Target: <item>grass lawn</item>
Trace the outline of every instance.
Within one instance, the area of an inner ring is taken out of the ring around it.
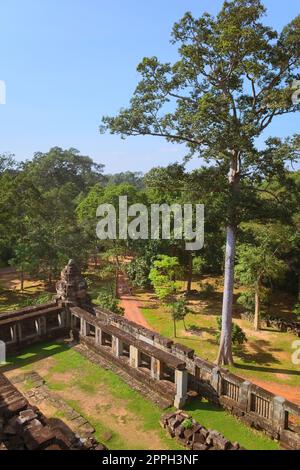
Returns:
[[[293,364],[291,360],[291,355],[293,351],[292,344],[296,338],[293,334],[277,332],[270,330],[264,330],[260,332],[253,331],[250,323],[245,320],[235,320],[243,329],[246,333],[248,340],[247,344],[234,350],[235,367],[230,368],[233,373],[249,379],[255,379],[290,387],[295,387],[295,390],[299,390],[300,384],[300,373],[299,366]],[[164,307],[156,307],[142,309],[145,318],[150,325],[158,332],[163,335],[194,349],[197,355],[206,360],[214,361],[217,356],[218,344],[215,338],[216,328],[216,316],[211,315],[193,314],[189,314],[186,319],[186,323],[188,328],[193,325],[197,326],[201,331],[201,336],[186,332],[181,322],[178,322],[177,329],[177,337],[174,339],[173,326],[169,313]]]
[[[235,367],[230,368],[232,372],[247,379],[278,385],[284,391],[283,395],[300,403],[300,367],[292,363],[291,356],[293,352],[292,343],[298,338],[290,333],[284,333],[265,328],[258,332],[254,331],[252,324],[247,320],[240,319],[240,307],[236,302],[238,291],[235,291],[234,320],[245,331],[248,341],[245,345],[234,350]],[[212,362],[217,358],[218,344],[215,336],[217,327],[216,318],[221,313],[222,285],[220,279],[209,279],[209,283],[215,283],[215,291],[203,299],[189,301],[190,312],[186,318],[187,327],[196,326],[200,331],[200,335],[185,331],[182,321],[177,323],[177,336],[176,341],[184,344],[194,349],[197,355]],[[148,323],[159,333],[173,339],[173,323],[167,309],[156,302],[152,294],[141,292],[137,295],[141,302],[143,314]],[[193,282],[193,288],[201,291],[199,283]],[[280,313],[287,313],[284,305],[280,305]],[[274,306],[279,305],[275,301]],[[281,392],[276,389],[275,393]],[[286,299],[286,306],[289,301]]]
[[[25,371],[37,371],[46,381],[48,387],[57,393],[92,424],[96,431],[96,436],[99,441],[106,443],[110,449],[135,449],[155,449],[154,445],[161,449],[177,450],[181,447],[173,440],[159,426],[159,419],[163,411],[133,390],[116,375],[93,364],[74,350],[61,343],[37,345],[28,348],[21,354],[9,359],[8,376],[16,375]],[[29,389],[31,384],[25,383],[23,390]],[[63,412],[59,412],[60,418],[63,419]]]
[[[16,375],[24,371],[34,370],[44,377],[48,386],[58,394],[90,422],[95,427],[97,438],[111,449],[179,449],[179,445],[166,434],[159,426],[159,419],[163,411],[127,386],[119,377],[110,371],[105,370],[90,362],[73,349],[62,343],[58,342],[49,344],[36,345],[28,348],[21,354],[10,359],[9,365],[5,369],[8,376]],[[186,408],[192,416],[208,428],[215,429],[221,432],[230,440],[237,441],[247,449],[279,449],[278,443],[271,440],[263,434],[251,429],[224,411],[205,402],[195,401]],[[63,412],[57,410],[55,415],[63,420]],[[31,384],[23,384],[24,389],[28,388]]]

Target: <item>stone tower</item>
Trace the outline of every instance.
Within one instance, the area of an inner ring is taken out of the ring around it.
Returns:
[[[90,312],[91,313],[95,313],[94,308],[92,304],[91,299],[87,291],[88,289],[87,283],[75,261],[72,258],[61,272],[61,280],[56,283],[56,289],[57,293],[56,298],[62,301],[66,304],[80,307]]]

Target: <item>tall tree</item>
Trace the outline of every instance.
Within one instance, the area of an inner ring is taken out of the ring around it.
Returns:
[[[142,77],[131,100],[130,107],[122,110],[117,117],[104,117],[101,131],[109,130],[122,136],[147,135],[165,137],[169,142],[185,144],[189,150],[189,156],[199,155],[208,162],[216,162],[228,176],[229,198],[227,208],[225,271],[220,349],[217,360],[221,365],[233,363],[231,341],[233,289],[234,283],[234,263],[237,227],[239,223],[238,201],[244,178],[254,174],[262,174],[265,168],[263,162],[268,155],[268,173],[282,170],[283,163],[273,159],[275,144],[267,146],[267,153],[256,148],[256,140],[277,116],[297,111],[300,107],[292,102],[292,81],[297,78],[297,69],[300,64],[300,16],[297,17],[279,33],[262,23],[261,19],[266,11],[260,0],[234,0],[225,2],[220,12],[215,18],[206,12],[201,18],[195,18],[189,12],[173,27],[172,44],[178,44],[179,59],[175,64],[161,63],[156,57],[144,58],[138,67]]]
[[[254,315],[254,328],[256,331],[260,329],[261,305],[261,298],[264,292],[264,286],[269,283],[282,277],[286,269],[285,263],[276,256],[276,249],[273,251],[267,242],[259,246],[256,246],[244,244],[240,245],[237,251],[238,255],[237,274],[242,285],[249,289],[249,294],[253,295],[255,308]]]
[[[182,318],[182,309],[178,307],[176,295],[179,293],[179,283],[175,280],[180,270],[180,266],[177,258],[164,255],[159,255],[153,263],[149,276],[156,295],[170,310],[172,315],[174,336],[176,338],[176,321]]]

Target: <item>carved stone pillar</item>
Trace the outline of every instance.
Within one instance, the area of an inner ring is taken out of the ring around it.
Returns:
[[[176,368],[175,372],[175,376],[176,394],[174,402],[174,406],[178,409],[182,407],[183,407],[186,402],[187,398],[188,380],[188,372],[185,368],[185,370],[177,370]]]

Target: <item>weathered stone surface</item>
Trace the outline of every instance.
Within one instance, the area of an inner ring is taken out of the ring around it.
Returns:
[[[98,443],[90,434],[95,431],[86,420],[82,417],[80,424],[87,436],[85,443],[80,442],[80,438],[76,437],[70,429],[68,430],[65,422],[62,427],[57,425],[60,420],[48,420],[36,407],[32,407],[29,403],[4,375],[0,373],[0,403],[2,403],[2,415],[0,418],[0,450],[74,450],[79,448],[83,450],[106,450],[105,446]],[[24,403],[21,411],[16,405],[14,413],[12,410],[12,403]],[[47,395],[47,390],[45,387],[45,392]],[[38,384],[39,380],[34,383]],[[55,421],[56,425],[51,422]]]
[[[164,426],[172,437],[176,437],[177,440],[188,448],[194,450],[202,451],[203,450],[239,450],[240,447],[238,443],[233,443],[233,444],[217,431],[213,430],[208,430],[194,420],[188,415],[180,411],[175,414],[169,414],[165,415],[161,418],[161,422],[164,423]],[[187,419],[191,420],[192,426],[187,429],[186,430],[184,422]]]
[[[176,394],[174,383],[162,379],[160,373],[153,376],[143,372],[140,367],[131,368],[126,357],[114,357],[109,347],[96,342],[92,333],[90,336],[91,327],[101,329],[108,334],[154,359],[174,370],[183,370],[188,373],[188,385],[187,398],[190,399],[197,394],[211,402],[227,410],[250,426],[262,431],[272,438],[280,440],[284,445],[294,449],[300,449],[300,428],[289,428],[286,424],[286,416],[290,413],[300,417],[300,406],[284,400],[280,400],[271,393],[230,373],[222,368],[216,368],[214,364],[197,357],[191,349],[174,342],[102,308],[93,308],[87,292],[87,285],[75,262],[71,259],[62,272],[61,279],[57,285],[57,300],[43,305],[29,307],[19,311],[1,314],[0,323],[0,337],[12,348],[10,329],[15,329],[17,340],[16,347],[22,347],[33,342],[68,335],[70,331],[70,313],[79,308],[79,313],[74,313],[73,317],[79,317],[82,326],[81,333],[75,337],[80,340],[79,350],[89,359],[107,369],[112,370],[136,390],[163,408],[173,405]],[[3,399],[0,403],[0,414],[5,410],[6,418],[26,409],[27,404],[24,398],[16,397],[14,393],[3,389]],[[32,379],[39,392],[28,396],[38,404],[46,399],[43,381],[33,376]],[[284,324],[280,318],[275,325],[282,330],[295,332],[299,336],[299,323]],[[31,328],[30,335],[21,340],[23,326],[27,330],[27,320]],[[263,413],[261,406],[252,406],[259,397],[265,401]],[[32,322],[38,324],[35,338]],[[60,327],[50,324],[54,318],[54,324],[58,320]],[[173,431],[181,425],[176,421]],[[78,323],[74,322],[74,331],[78,329]],[[166,427],[166,423],[161,421],[161,426]],[[175,434],[182,438],[181,431]],[[179,406],[183,406],[180,401],[175,402]],[[228,445],[223,442],[220,446]],[[227,382],[230,386],[224,387]],[[9,406],[5,405],[9,400]]]
[[[70,304],[78,306],[85,309],[91,313],[95,314],[94,308],[92,304],[91,299],[87,291],[88,289],[87,283],[85,279],[82,275],[78,266],[75,261],[71,259],[61,273],[61,280],[56,283],[57,299]]]
[[[195,442],[192,447],[192,450],[199,451],[203,451],[207,450],[207,446],[205,444],[197,442]]]

